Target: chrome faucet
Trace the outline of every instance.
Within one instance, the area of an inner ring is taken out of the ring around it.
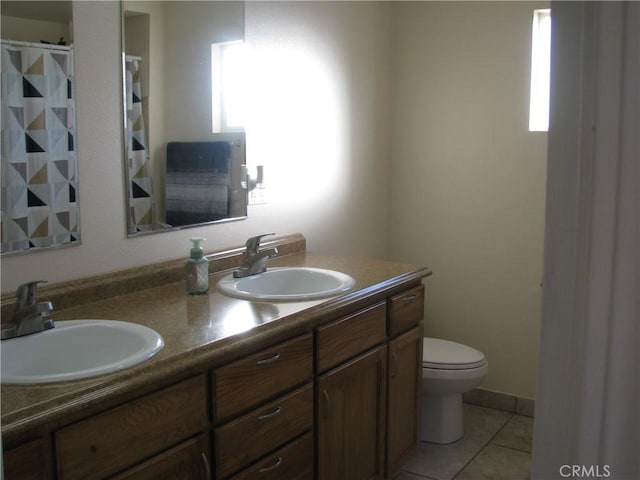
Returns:
[[[266,271],[266,267],[264,263],[266,259],[275,257],[278,253],[277,247],[265,250],[260,250],[260,241],[264,236],[273,235],[275,233],[270,233],[249,238],[246,243],[246,248],[244,256],[244,264],[233,272],[233,276],[236,278],[241,278],[261,273]]]
[[[16,310],[14,316],[8,324],[2,326],[0,336],[1,340],[13,338],[30,334],[53,328],[54,322],[50,315],[53,309],[52,303],[48,301],[44,302],[37,302],[37,285],[47,281],[41,280],[26,283],[19,286],[16,293]]]

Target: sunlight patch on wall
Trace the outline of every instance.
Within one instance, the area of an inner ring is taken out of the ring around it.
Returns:
[[[250,68],[249,77],[249,104],[246,127],[249,140],[247,144],[249,162],[264,165],[270,191],[270,201],[310,202],[333,195],[340,182],[341,168],[348,164],[345,158],[347,148],[345,142],[345,103],[343,99],[341,80],[331,62],[309,42],[288,42],[275,39],[250,47],[248,54]]]

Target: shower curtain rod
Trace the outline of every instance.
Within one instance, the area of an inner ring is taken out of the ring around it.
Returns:
[[[2,39],[0,43],[5,44],[12,46],[34,47],[55,50],[71,51],[72,46],[59,45],[42,43],[21,41],[6,39]]]

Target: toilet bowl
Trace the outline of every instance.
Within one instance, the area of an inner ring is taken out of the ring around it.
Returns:
[[[423,340],[422,395],[421,439],[428,442],[444,444],[453,442],[461,438],[464,432],[462,406],[462,394],[477,387],[488,373],[488,364],[483,353],[465,345],[445,340],[426,337]]]

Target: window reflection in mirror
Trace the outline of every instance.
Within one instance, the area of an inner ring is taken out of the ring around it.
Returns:
[[[45,248],[71,246],[80,244],[80,227],[76,146],[76,132],[72,13],[72,3],[68,1],[4,1],[0,2],[2,42],[2,229],[2,254],[33,252]]]
[[[245,218],[247,214],[247,197],[243,175],[245,160],[245,135],[242,127],[212,129],[215,79],[224,79],[224,71],[214,64],[213,46],[241,44],[244,36],[244,2],[164,1],[123,1],[123,54],[125,113],[125,183],[127,187],[127,230],[129,235],[160,231]],[[230,127],[230,116],[218,121]]]
[[[245,103],[247,90],[246,86],[247,76],[247,63],[245,43],[242,41],[213,44],[211,49],[212,53],[212,132],[224,132],[243,131],[245,123]]]

